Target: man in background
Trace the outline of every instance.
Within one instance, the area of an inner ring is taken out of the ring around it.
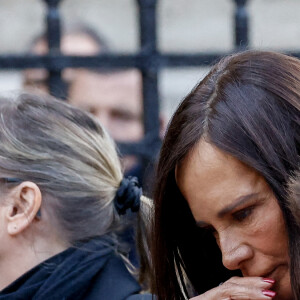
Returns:
[[[61,52],[66,55],[75,55],[82,56],[97,55],[100,53],[105,53],[108,49],[106,43],[103,38],[99,35],[91,28],[83,24],[75,24],[66,29],[63,34],[61,41]],[[45,69],[28,69],[24,71],[24,76],[23,85],[25,89],[36,90],[46,92],[48,93],[48,71]],[[45,33],[43,33],[34,38],[30,44],[29,49],[29,55],[46,55],[48,52],[48,46]],[[64,81],[69,85],[75,77],[78,70],[75,69],[68,68],[63,70],[62,76]]]
[[[142,92],[142,85],[140,71],[133,69],[120,70],[82,69],[74,69],[68,68],[63,70],[62,76],[68,87],[68,102],[85,110],[88,111],[97,117],[116,142],[137,142],[144,136],[143,123]],[[108,48],[104,40],[99,34],[89,27],[82,24],[76,24],[65,30],[62,35],[61,44],[61,52],[66,55],[83,55],[90,56],[108,52]],[[24,88],[30,90],[48,92],[48,71],[44,69],[29,69],[24,72]],[[142,169],[137,159],[132,156],[126,156],[123,160],[125,172],[137,177],[142,184]],[[30,47],[30,53],[36,55],[45,55],[48,51],[48,47],[45,34],[43,34],[33,40]]]
[[[141,92],[142,83],[140,73],[136,69],[101,71],[82,69],[78,73],[70,86],[69,93],[69,102],[74,105],[88,111],[97,117],[115,140],[119,142],[136,142],[142,139],[144,134],[143,123],[142,90]],[[123,161],[125,170],[128,171],[134,168],[138,171],[136,168],[136,158],[127,156]],[[141,174],[133,174],[137,176],[141,180]],[[143,170],[139,170],[139,173]]]

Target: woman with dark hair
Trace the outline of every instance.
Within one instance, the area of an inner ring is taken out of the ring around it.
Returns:
[[[151,296],[141,293],[141,288],[134,277],[132,268],[127,257],[128,249],[121,243],[120,234],[126,227],[127,220],[124,216],[128,210],[138,213],[140,223],[139,230],[145,228],[143,220],[149,210],[149,200],[142,196],[142,192],[135,178],[124,178],[119,158],[113,141],[97,120],[83,111],[49,97],[23,94],[7,98],[0,97],[0,188],[1,194],[0,217],[1,226],[0,267],[2,275],[0,279],[0,299],[34,299],[39,300],[84,299],[145,300]]]
[[[154,290],[160,299],[184,299],[198,295],[195,299],[300,299],[300,236],[299,215],[288,205],[286,188],[288,179],[299,166],[300,118],[300,60],[285,55],[271,52],[248,51],[226,57],[214,66],[210,72],[183,101],[173,116],[163,143],[157,173],[157,181],[154,199],[155,210],[153,234],[152,257],[154,268]]]

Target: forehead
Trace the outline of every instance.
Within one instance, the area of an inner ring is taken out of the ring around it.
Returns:
[[[70,97],[73,103],[78,104],[82,102],[101,106],[118,106],[129,107],[140,112],[142,109],[142,92],[141,88],[142,86],[140,73],[135,70],[107,73],[99,73],[86,70],[81,70],[77,75],[71,86],[70,93]]]
[[[101,46],[96,43],[96,41],[86,34],[82,33],[76,34],[67,34],[62,37],[61,44],[62,53],[66,55],[95,55],[101,51]],[[48,48],[47,43],[45,39],[39,39],[33,48],[33,53],[40,55],[44,55],[48,52]]]
[[[260,175],[256,172],[230,155],[223,152],[214,146],[202,140],[195,148],[184,160],[177,168],[176,179],[179,189],[189,204],[191,210],[204,213],[210,209],[221,209],[226,205],[231,203],[235,199],[244,195],[258,192],[265,188],[266,183]]]
[[[218,148],[202,139],[196,146],[185,158],[177,167],[177,182],[180,186],[184,186],[193,183],[193,179],[203,179],[206,183],[212,181],[220,183],[222,181],[227,178],[236,177],[236,173],[246,175],[250,172],[250,168],[245,165],[236,159],[232,156],[218,149]]]

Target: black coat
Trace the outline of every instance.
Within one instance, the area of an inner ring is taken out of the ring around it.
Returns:
[[[73,300],[80,299],[93,300],[97,299],[112,300],[148,300],[152,299],[151,295],[140,294],[141,288],[135,279],[130,273],[126,267],[124,262],[109,239],[103,238],[90,241],[77,247],[72,247],[50,258],[29,271],[0,292],[0,299],[15,300],[19,299],[50,300]]]

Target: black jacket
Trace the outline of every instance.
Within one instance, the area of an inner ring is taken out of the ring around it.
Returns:
[[[80,299],[93,300],[97,299],[112,300],[148,300],[152,299],[151,295],[140,294],[141,288],[135,279],[127,269],[123,260],[117,252],[113,244],[109,238],[101,238],[92,240],[77,247],[72,247],[50,258],[29,271],[0,292],[0,299],[15,300],[19,299],[50,300],[73,300]]]

